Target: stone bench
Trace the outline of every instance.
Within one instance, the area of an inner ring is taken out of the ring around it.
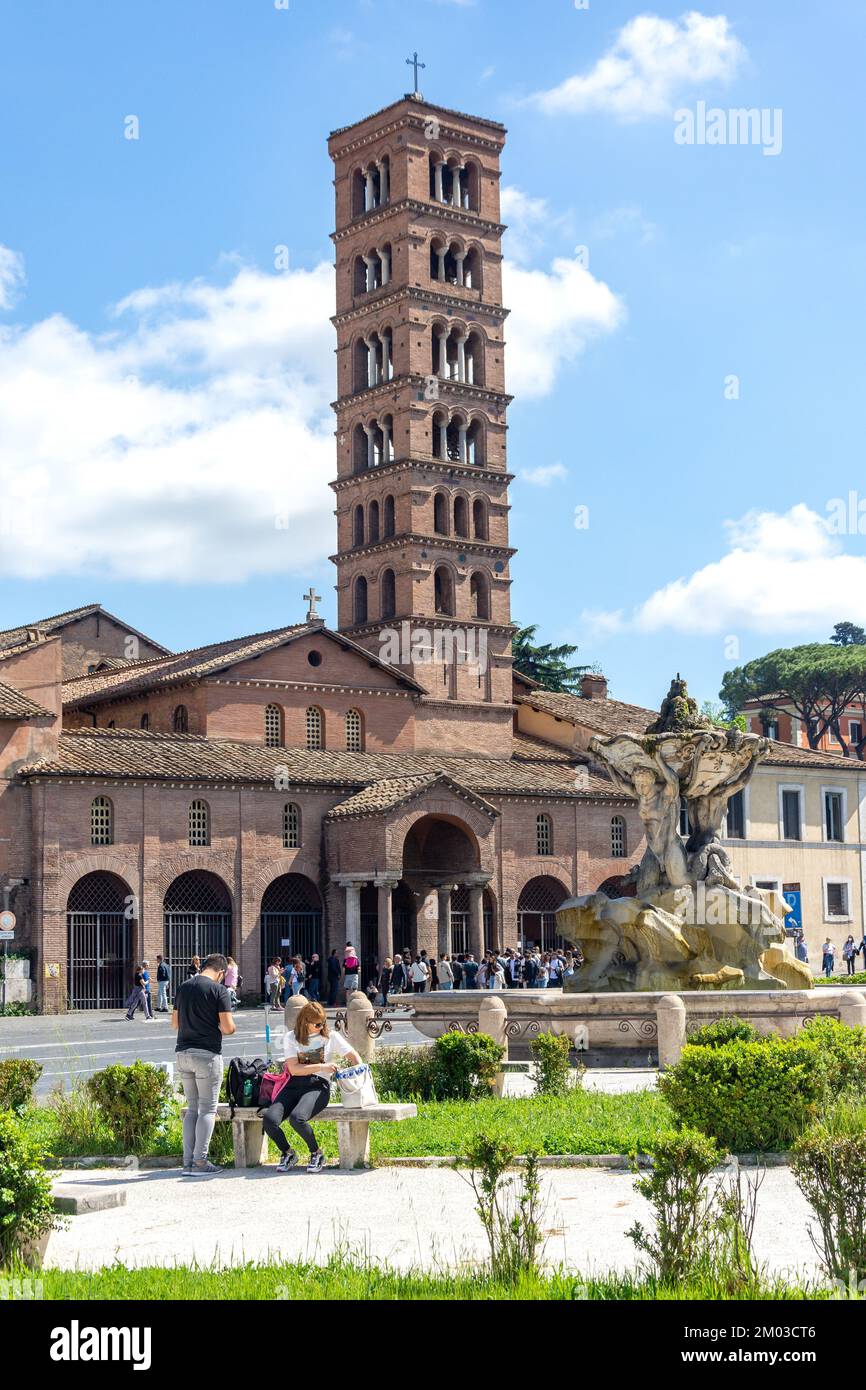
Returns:
[[[506,1078],[509,1074],[530,1075],[532,1064],[528,1061],[501,1061],[500,1068],[495,1080],[493,1089],[496,1096],[502,1098],[505,1094]]]
[[[347,1107],[332,1103],[314,1117],[313,1124],[324,1121],[336,1122],[338,1127],[339,1164],[341,1169],[352,1169],[367,1165],[369,1161],[369,1126],[371,1122],[394,1123],[416,1117],[418,1108],[412,1103],[378,1103],[361,1107]],[[260,1114],[255,1108],[237,1107],[232,1118],[229,1104],[219,1104],[217,1113],[219,1120],[231,1120],[235,1163],[235,1167],[240,1169],[260,1166],[266,1151],[266,1139]]]

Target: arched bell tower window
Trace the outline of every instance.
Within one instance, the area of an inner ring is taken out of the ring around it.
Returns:
[[[395,535],[395,504],[393,495],[389,495],[384,498],[383,513],[383,535],[386,539]]]
[[[487,509],[483,500],[477,497],[473,503],[473,531],[475,539],[489,540],[488,529],[488,518]]]
[[[357,504],[354,510],[353,523],[353,544],[356,548],[364,545],[364,509],[362,504]]]
[[[448,522],[448,502],[446,494],[442,493],[436,493],[434,497],[434,530],[437,534],[446,535],[449,533]]]
[[[445,566],[441,566],[436,569],[434,576],[434,589],[435,613],[443,615],[454,615],[454,592],[452,574]]]
[[[395,575],[393,570],[389,568],[382,573],[380,584],[380,617],[385,618],[394,617],[396,612],[396,594]]]
[[[371,544],[375,543],[379,541],[380,522],[380,510],[378,501],[374,500],[370,503],[368,514],[368,528],[369,540]]]
[[[456,536],[463,537],[468,537],[469,533],[468,520],[468,507],[466,499],[461,496],[456,496],[454,503],[454,531]]]
[[[479,619],[486,620],[490,618],[490,609],[489,586],[487,576],[481,571],[473,573],[470,582],[470,595],[472,616]]]
[[[353,595],[353,623],[362,624],[366,622],[368,617],[368,590],[367,579],[363,576],[358,576],[355,581]]]

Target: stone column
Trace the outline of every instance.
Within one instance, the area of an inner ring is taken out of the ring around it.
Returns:
[[[463,287],[464,283],[464,264],[466,256],[466,251],[455,252],[454,258],[456,263],[456,280],[457,286]]]
[[[682,998],[675,994],[665,994],[659,1000],[656,1007],[656,1016],[658,1035],[658,1053],[660,1070],[676,1065],[679,1060],[686,1037],[686,1010]]]
[[[447,378],[448,372],[447,349],[447,331],[441,329],[438,334],[439,350],[439,359],[438,374],[440,377]]]
[[[372,169],[365,170],[365,211],[369,211],[373,209],[375,205],[375,195]]]
[[[383,439],[382,448],[382,464],[387,464],[390,460],[391,449],[389,427],[387,421],[387,417],[383,417],[381,426]]]
[[[393,915],[392,908],[394,881],[389,879],[375,879],[374,883],[378,890],[377,910],[378,914],[378,956],[381,969],[386,958],[393,958],[394,952],[393,929]]]
[[[382,335],[382,365],[383,381],[387,382],[392,379],[393,374],[392,365],[392,334],[387,332]]]
[[[468,430],[465,424],[459,425],[459,433],[458,437],[459,441],[458,448],[459,458],[461,463],[467,463],[467,436]]]
[[[391,274],[391,258],[390,253],[387,248],[378,250],[381,264],[382,286],[386,285],[390,282]]]
[[[447,252],[447,248],[444,248],[437,250],[438,264],[438,280],[444,282],[446,277],[445,266],[445,261]]]
[[[453,889],[453,885],[439,885],[436,889],[438,897],[438,924],[437,949],[439,957],[446,953],[451,956],[451,896]]]
[[[445,203],[443,180],[444,161],[439,161],[435,166],[434,177],[435,175],[435,197],[438,202]]]
[[[461,181],[461,177],[464,166],[456,166],[452,172],[453,177],[451,205],[458,208],[462,206]]]
[[[470,950],[476,961],[480,962],[484,954],[483,897],[483,886],[470,886],[469,891],[469,942]]]
[[[422,948],[434,956],[437,948],[438,920],[437,912],[438,904],[435,888],[427,887],[420,892],[416,913],[417,941],[416,948],[419,953]]]
[[[380,177],[380,205],[388,202],[390,196],[388,166],[388,161],[384,159],[377,162],[377,166]]]
[[[362,255],[362,259],[365,265],[365,292],[369,293],[373,290],[375,277],[373,257]]]
[[[439,425],[440,456],[443,460],[447,460],[448,456],[447,431],[447,420]]]
[[[368,387],[374,387],[377,383],[378,370],[377,355],[377,347],[375,338],[371,336],[364,340],[368,350]]]
[[[363,428],[367,438],[367,465],[368,469],[375,467],[375,440],[373,427],[364,424]]]
[[[360,936],[361,932],[360,915],[360,898],[361,890],[365,885],[361,883],[350,882],[345,884],[346,904],[346,929],[345,944],[351,942],[355,949],[356,955],[360,958]]]
[[[456,338],[457,346],[457,380],[460,382],[466,382],[466,338],[464,334]]]

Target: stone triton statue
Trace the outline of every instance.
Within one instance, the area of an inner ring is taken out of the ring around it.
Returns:
[[[600,892],[566,901],[557,914],[557,931],[581,945],[586,962],[565,985],[575,991],[684,990],[720,988],[812,988],[811,970],[783,949],[785,904],[778,895],[749,886],[741,888],[733,875],[730,859],[719,837],[729,798],[747,784],[769,745],[766,738],[716,726],[701,714],[678,674],[654,722],[643,736],[628,734],[594,738],[589,745],[617,788],[636,800],[648,844],[641,863],[620,881],[621,896],[613,899]],[[689,834],[685,840],[679,831],[682,800],[687,809]]]

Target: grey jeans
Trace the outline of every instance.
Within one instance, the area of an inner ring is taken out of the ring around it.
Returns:
[[[175,1054],[176,1070],[182,1081],[187,1107],[183,1122],[183,1161],[185,1168],[193,1162],[203,1163],[207,1160],[208,1150],[216,1120],[216,1113],[223,1072],[222,1056],[203,1049],[189,1049]]]

